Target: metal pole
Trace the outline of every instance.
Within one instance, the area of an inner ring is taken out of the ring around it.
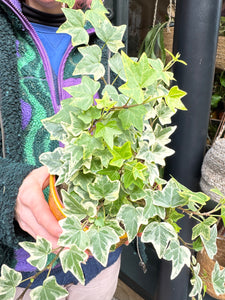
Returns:
[[[179,111],[173,119],[173,124],[179,126],[173,135],[170,147],[176,151],[175,155],[167,159],[167,164],[165,170],[165,178],[168,179],[172,175],[180,182],[189,188],[194,191],[198,191],[201,172],[201,168],[206,142],[211,99],[215,67],[215,63],[219,24],[221,12],[222,0],[177,0],[174,39],[174,53],[180,52],[182,58],[188,65],[176,64],[174,68],[174,75],[176,79],[176,84],[188,93],[183,101],[188,110],[187,112]],[[176,280],[170,281],[169,275],[171,268],[169,263],[162,261],[159,282],[157,300],[183,300],[188,299],[189,289],[189,271],[185,268]],[[184,225],[183,235],[186,240],[190,238],[191,225],[187,220],[183,220],[182,228]]]

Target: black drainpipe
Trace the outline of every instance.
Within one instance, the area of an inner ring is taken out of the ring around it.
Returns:
[[[212,90],[214,76],[219,24],[221,12],[222,0],[177,0],[175,24],[174,43],[174,53],[180,52],[182,58],[188,65],[176,64],[173,71],[179,87],[188,93],[183,100],[188,112],[179,111],[173,119],[173,124],[179,126],[173,135],[171,144],[169,146],[176,151],[175,155],[167,159],[167,164],[165,170],[165,178],[168,179],[172,174],[178,181],[194,191],[199,191],[199,183],[201,171],[201,167],[206,143]],[[188,296],[190,289],[189,283],[190,275],[189,270],[184,268],[180,275],[173,281],[170,280],[171,264],[163,260],[160,269],[160,276],[157,296],[157,300],[183,300],[190,299]],[[182,221],[181,226],[185,228],[182,231],[183,238],[187,241],[190,239],[192,225],[188,219]]]

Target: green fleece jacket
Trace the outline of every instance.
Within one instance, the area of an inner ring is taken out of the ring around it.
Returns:
[[[40,110],[35,108],[36,103],[40,104],[43,109],[43,113],[40,117],[53,115],[54,111],[53,107],[46,104],[52,101],[51,91],[49,87],[49,82],[46,77],[46,71],[41,58],[29,31],[17,16],[18,12],[12,12],[10,5],[11,0],[0,0],[0,106],[1,110],[0,121],[1,128],[0,141],[0,251],[0,266],[4,263],[14,268],[16,262],[14,256],[14,250],[18,248],[18,242],[26,240],[33,240],[30,236],[20,228],[14,217],[15,204],[19,188],[24,178],[35,168],[40,166],[38,159],[39,155],[44,151],[52,151],[59,143],[49,141],[48,133],[39,125],[31,129],[27,127],[26,135],[21,125],[22,123],[21,98],[27,100],[32,107],[34,115],[32,115],[33,121],[38,118]],[[81,58],[77,49],[71,49],[63,68],[63,76],[57,79],[64,82],[71,77],[75,66]],[[102,63],[106,65],[108,53],[104,53]],[[30,80],[33,75],[34,69],[38,73],[34,81]],[[93,43],[99,43],[95,35],[92,37]],[[33,49],[32,53],[35,57],[31,59],[29,49]],[[29,143],[30,149],[25,149]],[[60,95],[58,101],[62,100]]]

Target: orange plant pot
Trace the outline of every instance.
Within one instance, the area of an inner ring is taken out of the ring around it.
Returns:
[[[50,209],[58,221],[66,217],[63,211],[64,206],[57,191],[57,189],[55,186],[55,177],[54,175],[50,175],[49,182],[50,191],[49,194],[49,199],[48,201]],[[120,243],[119,241],[116,245],[116,249],[117,248],[123,244],[127,244],[128,240],[126,232],[124,235],[120,237]]]

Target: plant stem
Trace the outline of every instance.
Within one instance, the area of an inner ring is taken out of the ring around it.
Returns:
[[[48,278],[51,271],[52,267],[54,263],[58,258],[61,252],[63,251],[64,247],[60,247],[60,250],[59,251],[51,262],[42,270],[38,272],[34,275],[32,277],[28,278],[25,280],[23,281],[27,281],[29,279],[30,281],[26,288],[23,291],[16,299],[17,300],[22,300],[25,294],[28,290],[32,284],[35,279],[41,274],[45,271],[48,270],[50,270],[50,272],[48,272],[47,276]]]

